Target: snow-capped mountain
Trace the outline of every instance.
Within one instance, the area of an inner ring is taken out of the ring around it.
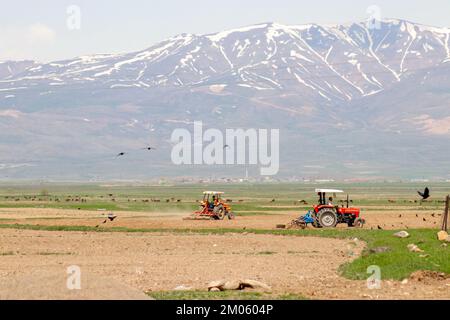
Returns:
[[[348,100],[377,93],[393,85],[415,71],[437,66],[450,58],[449,30],[429,27],[398,20],[381,22],[379,28],[370,28],[364,23],[329,26],[312,25],[288,26],[270,23],[201,36],[185,34],[171,38],[142,51],[117,55],[107,54],[86,56],[73,59],[34,66],[6,82],[2,83],[2,89],[14,88],[17,84],[28,86],[41,85],[46,86],[93,85],[111,89],[133,87],[139,88],[160,87],[188,87],[206,85],[244,87],[252,90],[295,91],[302,90],[308,95],[317,95],[327,100],[341,99]]]
[[[149,133],[157,141],[165,140],[174,124],[190,123],[194,120],[217,121],[218,127],[264,127],[287,128],[286,142],[294,138],[304,140],[304,148],[316,148],[314,139],[325,140],[334,148],[338,140],[359,138],[363,146],[369,137],[381,146],[374,146],[375,154],[386,147],[397,151],[396,140],[405,149],[410,141],[412,153],[415,138],[430,134],[446,142],[450,133],[450,89],[450,29],[425,26],[391,18],[370,29],[366,23],[339,25],[309,25],[289,26],[267,23],[206,35],[182,34],[161,42],[141,51],[121,54],[99,54],[43,64],[32,63],[16,65],[0,63],[0,124],[12,140],[21,137],[25,143],[42,139],[50,156],[60,157],[58,145],[78,145],[79,151],[69,150],[63,155],[75,157],[77,153],[109,151],[111,141],[120,141],[124,147],[148,139]],[[375,160],[364,150],[358,150],[353,154],[359,164]],[[287,149],[285,158],[291,163],[300,155]],[[5,142],[0,140],[0,149],[6,149]],[[37,155],[43,149],[32,148]],[[36,127],[37,122],[49,125]],[[399,164],[398,156],[392,162]],[[315,150],[320,157],[322,150]]]

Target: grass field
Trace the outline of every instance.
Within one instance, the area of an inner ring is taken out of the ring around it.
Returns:
[[[318,201],[313,189],[326,186],[313,184],[249,184],[209,186],[185,185],[180,186],[164,185],[159,186],[83,185],[39,185],[7,187],[0,185],[0,208],[44,208],[92,210],[103,209],[117,211],[166,212],[192,211],[198,207],[197,201],[201,200],[203,191],[209,189],[217,189],[225,192],[225,198],[233,200],[232,204],[235,212],[239,215],[252,215],[269,211],[274,213],[289,210],[305,210]],[[379,183],[343,184],[330,183],[326,187],[344,189],[351,197],[355,205],[364,206],[366,211],[375,210],[402,210],[406,207],[416,210],[436,210],[442,208],[442,202],[444,198],[450,191],[450,183],[438,183],[428,184],[433,191],[433,199],[421,204],[416,191],[423,189],[424,185],[406,183],[388,184]],[[301,200],[307,201],[308,205],[300,204]],[[345,200],[345,196],[341,196],[340,200]]]

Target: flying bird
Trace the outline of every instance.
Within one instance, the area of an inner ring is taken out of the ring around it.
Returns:
[[[113,221],[118,217],[112,213],[109,213],[108,215],[108,219],[112,222]]]
[[[117,153],[116,158],[126,155],[125,154],[127,153],[123,152],[122,152],[118,154]]]
[[[156,150],[156,148],[152,147],[147,147],[142,150],[149,150],[147,151]]]
[[[223,149],[230,148],[230,146],[228,145],[224,145]]]
[[[427,200],[430,196],[430,191],[428,187],[426,187],[424,191],[424,192],[417,191],[418,193],[422,198],[422,200]]]

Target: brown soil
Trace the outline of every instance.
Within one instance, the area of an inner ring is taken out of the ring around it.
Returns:
[[[137,228],[211,228],[264,229],[275,229],[278,224],[287,224],[293,219],[297,218],[301,213],[290,212],[267,215],[238,217],[234,220],[215,221],[211,220],[183,220],[183,217],[189,217],[189,212],[172,213],[122,212],[114,212],[119,217],[112,223],[101,224],[106,218],[107,212],[93,211],[27,208],[19,209],[5,209],[1,208],[0,213],[1,219],[15,219],[4,223],[19,223],[49,225],[77,225],[96,226],[100,224],[100,227],[109,226],[115,226]],[[385,211],[368,211],[362,215],[366,222],[365,229],[375,229],[379,227],[383,229],[392,230],[416,228],[438,228],[441,222],[440,212],[432,211],[402,211],[393,212]],[[347,225],[339,225],[340,228],[347,228]]]
[[[402,283],[395,281],[383,281],[381,290],[369,290],[365,281],[351,281],[338,276],[339,266],[354,259],[365,245],[359,241],[341,240],[309,237],[305,238],[247,234],[207,235],[163,233],[128,233],[54,232],[0,229],[0,299],[142,299],[144,291],[172,290],[181,285],[198,289],[206,289],[208,282],[215,280],[236,280],[247,278],[258,280],[271,286],[275,294],[296,293],[310,298],[329,299],[450,299],[450,279],[444,279],[425,273],[419,273]],[[122,226],[132,228],[193,228],[274,229],[277,224],[286,224],[300,214],[291,212],[272,215],[239,217],[235,220],[213,221],[200,221],[182,220],[189,213],[116,212],[118,218],[113,222],[102,223],[105,219],[105,212],[51,209],[30,209],[0,209],[0,216],[4,219],[13,219],[1,223],[39,224],[44,225],[80,225],[106,227]],[[440,220],[437,212],[424,211],[417,214],[406,211],[399,212],[369,211],[364,216],[367,221],[366,228],[397,229],[435,227]],[[73,265],[80,266],[82,271],[82,290],[72,291],[66,289],[67,267]]]
[[[142,291],[172,290],[181,285],[197,289],[205,289],[210,281],[223,279],[228,280],[249,278],[261,281],[271,286],[275,294],[295,293],[308,297],[323,299],[450,299],[450,281],[434,279],[427,281],[411,281],[407,284],[385,281],[380,290],[368,290],[365,281],[353,281],[344,279],[337,274],[339,266],[355,258],[365,245],[361,242],[309,237],[302,238],[267,235],[241,234],[215,235],[172,234],[54,232],[4,229],[0,234],[0,299],[112,299],[143,298]],[[81,290],[71,291],[66,288],[67,268],[72,265],[80,266],[82,274]]]

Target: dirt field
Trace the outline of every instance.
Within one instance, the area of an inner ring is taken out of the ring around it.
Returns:
[[[381,290],[368,290],[365,281],[355,281],[344,279],[337,274],[339,266],[357,257],[364,247],[362,241],[340,240],[323,238],[244,234],[215,235],[134,233],[56,232],[1,229],[0,234],[0,299],[33,299],[37,298],[88,299],[145,299],[144,291],[170,291],[181,285],[195,289],[204,290],[209,282],[215,280],[235,280],[247,278],[259,280],[271,286],[274,293],[291,293],[311,298],[328,299],[450,299],[450,280],[442,281],[430,279],[423,281],[412,280],[405,284],[395,281],[384,281]],[[23,208],[25,209],[0,209],[2,219],[12,219],[6,223],[53,225],[99,226],[99,228],[120,226],[134,228],[207,228],[274,229],[277,224],[286,223],[300,214],[288,213],[272,215],[239,217],[233,221],[191,221],[182,219],[187,213],[169,214],[165,213],[119,212],[117,220],[103,224],[105,212],[72,210]],[[368,229],[380,226],[387,229],[435,227],[440,218],[437,212],[423,211],[418,213],[398,210],[394,213],[387,211],[370,211],[365,214]],[[72,265],[78,265],[82,271],[82,290],[69,291],[66,287],[66,268]]]
[[[398,282],[386,282],[380,290],[368,290],[365,281],[345,280],[337,275],[337,270],[340,265],[354,258],[363,249],[364,243],[353,243],[349,241],[309,237],[304,238],[263,235],[229,235],[225,236],[199,235],[100,233],[27,231],[22,230],[2,230],[0,237],[1,252],[12,252],[0,259],[0,299],[69,298],[125,299],[130,298],[139,299],[144,297],[141,293],[146,291],[172,290],[180,285],[203,290],[211,280],[251,278],[270,284],[274,293],[294,293],[309,297],[324,299],[403,299],[407,298],[450,299],[450,282],[434,281],[426,283],[412,281],[405,285]],[[66,289],[66,267],[76,265],[82,269],[81,291],[70,291]]]
[[[210,228],[219,227],[223,228],[274,229],[277,224],[286,224],[299,216],[300,212],[273,212],[268,215],[239,217],[235,220],[214,221],[210,220],[195,221],[183,220],[183,217],[189,216],[189,212],[170,213],[158,212],[147,213],[143,212],[131,212],[121,211],[114,213],[119,217],[112,223],[106,223],[108,227],[115,226],[135,228]],[[13,219],[7,223],[19,223],[49,225],[64,225],[105,226],[101,223],[105,220],[107,212],[95,211],[27,208],[8,209],[0,208],[0,216],[4,219]],[[376,229],[380,227],[387,230],[392,230],[414,228],[437,228],[442,220],[441,212],[437,210],[414,210],[402,208],[391,211],[387,208],[379,211],[367,211],[362,214],[366,221],[366,229]],[[347,228],[345,224],[338,227]]]

